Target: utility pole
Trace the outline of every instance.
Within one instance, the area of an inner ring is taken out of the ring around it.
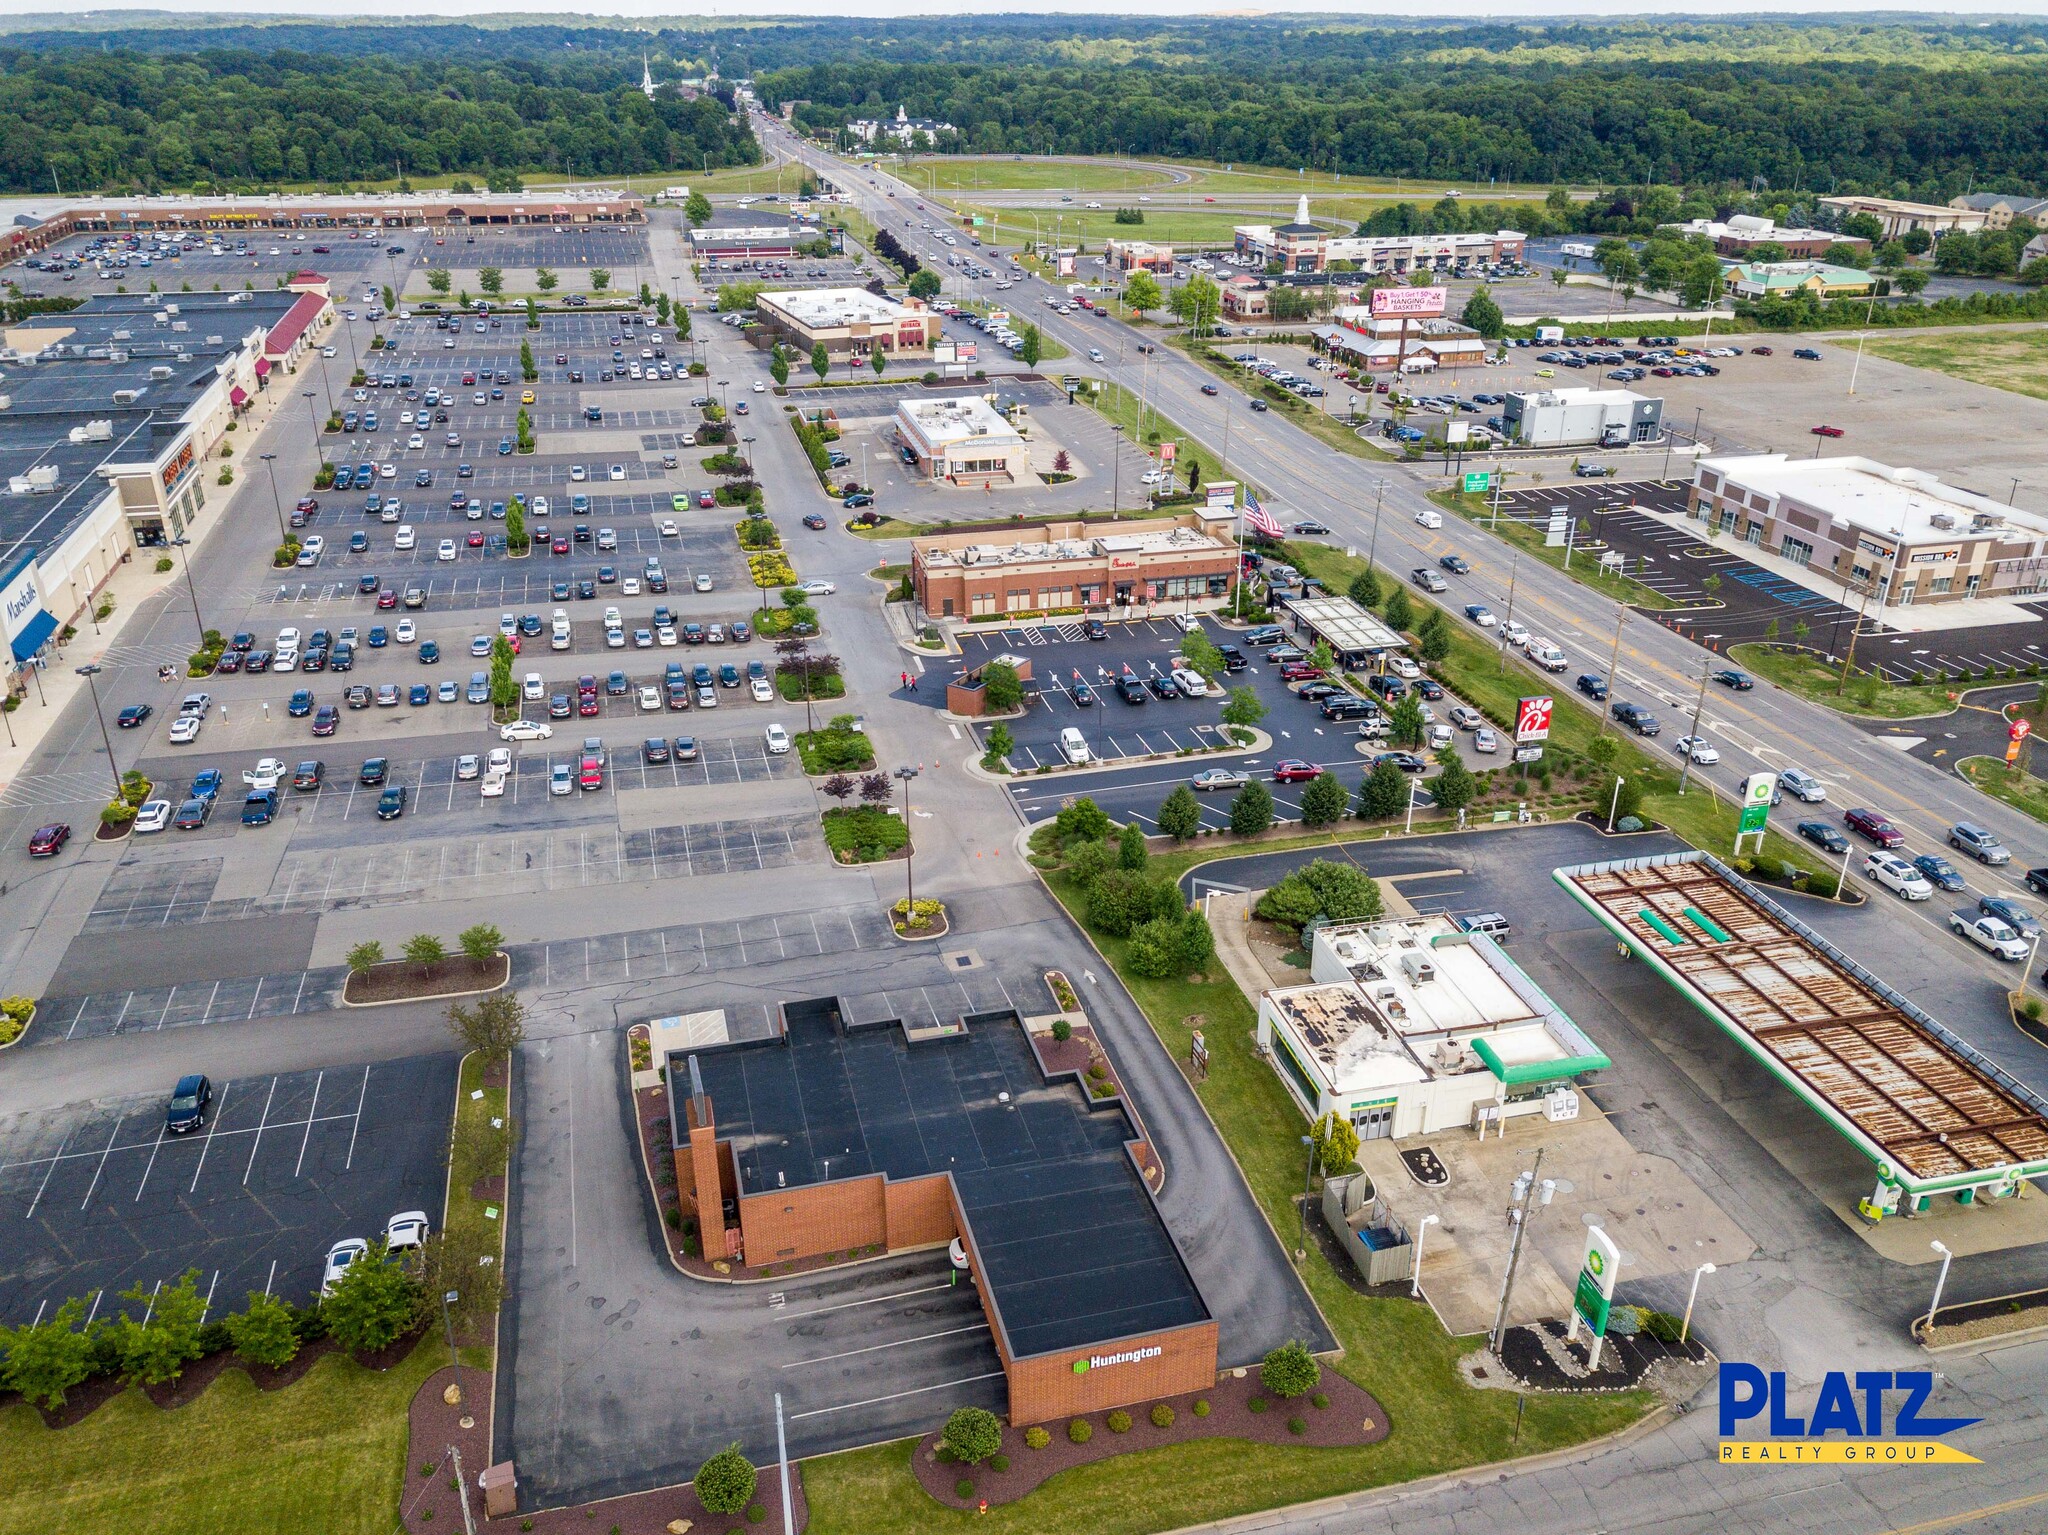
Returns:
[[[1508,630],[1513,621],[1519,554],[1517,549],[1511,561],[1511,573],[1508,594],[1507,614],[1502,626],[1498,655],[1500,672],[1504,675],[1506,650],[1508,645]]]
[[[1385,490],[1390,483],[1382,479],[1376,483],[1372,527],[1369,543],[1368,562],[1368,569],[1375,569],[1377,536],[1379,531],[1381,507]]]
[[[455,1470],[455,1479],[458,1485],[465,1535],[475,1535],[474,1519],[469,1496],[470,1490],[463,1471],[459,1447],[451,1444],[449,1451]]]
[[[1508,1217],[1514,1228],[1508,1264],[1505,1273],[1495,1321],[1489,1339],[1490,1348],[1498,1355],[1507,1325],[1507,1315],[1520,1257],[1529,1223],[1538,1209],[1548,1206],[1554,1193],[1554,1183],[1547,1180],[1539,1185],[1537,1179],[1545,1148],[1539,1146],[1531,1170],[1518,1176],[1513,1187]],[[1538,1203],[1532,1208],[1532,1195]]]
[[[1708,675],[1707,665],[1702,663],[1698,692],[1691,722],[1691,736],[1694,743],[1698,741]],[[1693,747],[1689,745],[1684,757],[1678,789],[1680,795],[1685,794],[1689,780],[1690,769],[1693,764]]]
[[[1627,606],[1617,605],[1614,639],[1606,681],[1606,685],[1610,698],[1617,681],[1618,655],[1621,641],[1622,629],[1628,618]],[[1606,733],[1611,717],[1611,710],[1603,709],[1600,714],[1600,722],[1596,734],[1596,739]]]

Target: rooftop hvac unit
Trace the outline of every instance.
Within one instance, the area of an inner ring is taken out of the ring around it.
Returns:
[[[1972,533],[2002,526],[2005,520],[2001,514],[1989,512],[1977,512],[1972,516],[1971,529]]]
[[[113,434],[112,422],[104,420],[95,420],[73,428],[68,434],[68,440],[76,446],[91,442],[106,442],[111,441]]]
[[[0,394],[0,411],[11,409],[12,403],[12,399],[11,394]]]
[[[210,334],[204,338],[204,344],[210,348],[216,348],[224,345],[224,336],[217,334]]]
[[[151,367],[149,373],[150,378],[154,381],[165,381],[173,377],[174,369],[168,365],[159,364]]]
[[[176,304],[167,304],[165,307],[165,312],[170,315],[175,316],[181,312],[180,307]]]
[[[154,313],[152,317],[155,324],[160,326],[167,325],[170,320],[170,313],[166,310],[161,310]]]
[[[1935,512],[1929,514],[1929,522],[1932,527],[1944,530],[1953,530],[1956,525],[1956,520],[1953,514],[1945,512]]]
[[[118,405],[131,405],[137,402],[141,396],[142,391],[137,389],[120,389],[114,391],[112,397],[114,403]]]
[[[117,342],[132,340],[133,335],[132,331],[127,329],[117,329],[111,333],[110,340]]]
[[[1436,977],[1436,970],[1432,960],[1424,953],[1412,950],[1403,952],[1399,957],[1399,965],[1411,984],[1417,986],[1432,982]]]
[[[172,323],[171,328],[174,332],[185,332],[189,331],[189,322],[184,320],[177,320]]]

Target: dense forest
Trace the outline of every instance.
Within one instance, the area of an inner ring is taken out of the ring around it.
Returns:
[[[822,131],[897,107],[956,124],[940,151],[1170,154],[1242,164],[1451,179],[1875,191],[1941,200],[1971,187],[2048,190],[2048,21],[1818,18],[1452,23],[1308,16],[1163,19],[1109,16],[1004,16],[648,24],[511,15],[472,22],[332,22],[94,14],[0,22],[0,184],[100,186],[382,177],[502,168],[604,175],[750,162],[756,148],[711,105],[663,93],[651,107],[634,89],[644,49],[659,76],[752,77],[766,102],[796,102],[800,122]]]
[[[218,51],[171,55],[0,47],[0,190],[21,191],[242,187],[281,182],[340,184],[452,173],[536,172],[589,177],[757,163],[761,155],[750,131],[715,97],[686,101],[672,90],[647,100],[615,63],[591,59],[532,61],[316,56],[292,52]]]

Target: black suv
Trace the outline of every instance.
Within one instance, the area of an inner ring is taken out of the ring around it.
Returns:
[[[165,1129],[168,1134],[184,1133],[203,1128],[211,1098],[210,1081],[205,1075],[193,1074],[181,1078],[176,1085],[167,1110]]]

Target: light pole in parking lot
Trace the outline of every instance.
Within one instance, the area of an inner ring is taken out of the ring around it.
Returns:
[[[277,456],[275,452],[264,452],[258,456],[265,463],[273,496],[273,503],[279,529],[281,546],[289,540],[281,507],[281,502],[275,481],[274,463]]]
[[[123,787],[120,773],[114,754],[97,689],[96,677],[103,669],[97,662],[76,667],[76,672],[87,679],[92,696],[95,716],[100,728],[109,759],[109,765],[114,784],[114,799],[119,802],[123,797]]]
[[[195,621],[198,631],[200,649],[205,649],[205,629],[193,580],[190,551],[192,541],[189,537],[179,536],[170,540],[171,544],[182,551],[186,579],[194,610]]]
[[[914,838],[910,835],[909,821],[911,817],[911,783],[920,770],[915,766],[901,765],[894,769],[893,776],[903,784],[903,821],[906,832],[905,856],[906,872],[906,925],[914,915]]]
[[[324,452],[321,437],[321,426],[315,405],[315,394],[311,389],[301,392],[307,401],[309,410],[309,423],[312,429],[316,452],[316,457],[324,461]],[[333,407],[330,400],[330,414]]]

